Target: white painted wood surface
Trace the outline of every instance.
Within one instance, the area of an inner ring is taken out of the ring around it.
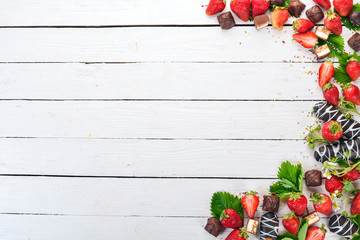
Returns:
[[[251,23],[243,23],[236,17],[238,25],[230,31],[224,31],[217,27],[217,18],[204,15],[206,0],[161,1],[131,0],[52,1],[36,0],[29,3],[18,0],[4,0],[0,9],[0,169],[0,240],[32,240],[59,239],[76,240],[155,239],[202,240],[214,239],[202,229],[209,214],[210,195],[217,190],[227,190],[235,194],[248,190],[258,190],[262,195],[275,180],[277,167],[285,160],[301,161],[305,169],[320,168],[303,142],[304,129],[316,121],[309,114],[314,103],[323,98],[317,83],[318,63],[314,62],[314,55],[290,39],[293,32],[290,19],[281,33],[269,27],[257,32]],[[280,217],[288,212],[283,202]],[[345,41],[351,36],[350,31],[344,30]],[[303,0],[309,8],[314,4],[311,0]],[[326,239],[341,239],[329,233]],[[227,231],[219,237],[226,238]]]

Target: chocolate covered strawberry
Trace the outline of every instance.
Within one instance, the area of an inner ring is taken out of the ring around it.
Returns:
[[[360,105],[360,91],[359,89],[356,85],[348,84],[344,86],[342,86],[343,90],[343,95],[345,99],[355,104],[356,105]]]
[[[232,231],[225,239],[226,240],[246,240],[248,237],[248,235],[246,231],[241,229],[236,229]]]
[[[314,207],[316,211],[325,215],[330,215],[332,211],[332,203],[330,198],[328,195],[320,193],[315,193],[311,195],[310,196],[311,202],[313,202]]]
[[[314,25],[310,20],[303,18],[299,18],[293,22],[293,29],[298,32],[300,33],[304,33],[309,31],[313,29]]]
[[[326,28],[332,32],[337,35],[340,35],[342,32],[342,23],[340,18],[338,15],[334,14],[334,11],[330,10],[332,11],[330,11],[326,13],[326,17],[324,21],[324,24]]]
[[[305,33],[301,33],[295,34],[293,35],[293,39],[295,40],[303,46],[303,47],[308,48],[312,48],[316,45],[318,41],[317,40],[317,36],[312,32],[307,32]]]
[[[226,0],[210,0],[210,1],[206,10],[206,14],[210,16],[213,15],[218,14],[216,13],[222,12],[225,8],[226,4]]]
[[[294,193],[288,198],[287,203],[287,204],[290,210],[294,211],[294,213],[298,216],[299,216],[303,215],[307,207],[307,198],[301,193]]]
[[[300,222],[299,218],[296,216],[294,212],[293,212],[289,214],[288,214],[283,217],[282,223],[285,229],[290,233],[295,236],[297,235],[298,230]]]
[[[251,7],[252,17],[254,18],[259,15],[264,14],[269,8],[270,4],[270,0],[252,0],[251,3]]]
[[[346,174],[342,177],[344,180],[355,181],[359,179],[360,177],[360,173],[358,169],[356,168],[351,169],[350,171],[346,172]]]
[[[229,208],[230,209],[226,209],[221,213],[220,220],[221,224],[225,227],[227,228],[231,228],[235,229],[240,228],[243,226],[243,220],[239,214],[234,210]]]
[[[357,59],[351,58],[349,61],[349,63],[346,68],[346,71],[348,75],[351,79],[352,81],[356,81],[360,76],[360,64]]]
[[[326,178],[325,183],[325,187],[328,192],[332,194],[339,195],[341,195],[341,193],[343,189],[344,185],[339,177],[333,175],[332,174],[330,178]]]
[[[321,228],[315,226],[308,229],[305,240],[324,240],[325,238],[326,232],[327,232],[325,228],[324,223]]]
[[[343,130],[340,123],[332,120],[327,122],[323,125],[321,132],[322,132],[322,136],[327,140],[331,141],[335,141],[340,139],[343,133]]]
[[[340,16],[345,17],[349,15],[352,11],[353,5],[353,0],[333,0],[333,3],[334,7],[339,14]]]
[[[250,17],[250,9],[251,1],[249,0],[232,0],[230,4],[230,7],[233,12],[243,21],[245,22],[249,21]]]
[[[334,67],[332,63],[327,61],[326,61],[322,63],[319,68],[319,85],[322,89],[328,81],[333,77],[334,73]]]
[[[325,99],[331,104],[335,106],[337,106],[339,101],[339,91],[337,87],[330,83],[327,83],[323,88],[323,94]]]
[[[327,10],[331,8],[331,5],[330,0],[313,0],[313,1]]]
[[[289,13],[287,9],[280,8],[276,8],[272,13],[271,16],[271,20],[272,26],[276,29],[281,31],[282,30],[284,25],[287,21],[289,18]]]
[[[242,205],[246,212],[249,218],[253,218],[257,209],[257,208],[259,204],[259,199],[257,195],[256,197],[256,192],[251,191],[251,192],[245,194],[242,199]]]
[[[352,202],[350,210],[351,214],[354,215],[360,214],[360,193],[357,193],[355,197]]]

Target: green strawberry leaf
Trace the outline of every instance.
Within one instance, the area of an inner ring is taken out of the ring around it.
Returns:
[[[288,232],[287,232],[283,234],[278,236],[277,239],[278,240],[298,240],[297,237],[293,235]]]
[[[355,190],[355,189],[354,185],[350,182],[346,182],[348,183],[345,183],[343,188],[343,192],[350,192]]]
[[[270,192],[274,194],[279,195],[280,198],[286,197],[290,195],[290,193],[298,192],[302,192],[303,180],[303,172],[301,164],[294,165],[292,164],[288,161],[282,163],[278,171],[277,175],[280,180],[274,184],[270,187]]]
[[[360,26],[354,26],[350,21],[349,17],[347,16],[348,17],[343,17],[339,15],[337,11],[335,9],[335,13],[341,18],[341,22],[342,22],[344,26],[350,30],[356,30],[356,31],[360,30]],[[360,4],[358,3],[357,3],[353,5],[353,11],[360,11]]]
[[[227,192],[217,192],[213,194],[211,201],[211,205],[210,209],[211,211],[211,215],[219,219],[221,214],[224,210],[229,208],[234,209],[243,219],[244,217],[242,204],[240,198]]]
[[[359,233],[356,233],[356,234],[352,236],[351,240],[360,240],[360,237]]]
[[[330,50],[330,57],[336,57],[342,53],[344,49],[344,40],[342,36],[331,33],[328,38],[328,39],[324,41],[325,40],[318,39],[319,42],[318,42],[317,46],[321,46],[327,43]]]
[[[336,163],[338,163],[340,167],[349,167],[349,165],[346,160],[342,159],[336,159]]]
[[[298,240],[305,240],[306,238],[306,236],[308,228],[308,219],[304,218],[303,218],[300,223],[299,226],[298,235],[297,233]]]
[[[342,65],[341,65],[336,68],[335,67],[334,76],[335,82],[339,84],[340,86],[343,85],[347,84],[352,82],[351,78],[348,75],[346,71],[346,66]]]
[[[350,220],[355,223],[359,228],[360,226],[360,214],[358,214],[356,215],[350,216]]]

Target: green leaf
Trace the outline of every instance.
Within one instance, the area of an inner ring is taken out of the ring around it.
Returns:
[[[356,215],[350,216],[350,220],[355,223],[359,228],[360,226],[360,214],[358,214]]]
[[[325,44],[328,44],[328,46],[331,52],[330,53],[330,57],[336,57],[342,53],[344,49],[344,40],[342,36],[331,33],[328,38],[327,40],[323,40],[319,39],[318,42],[317,46],[321,46]]]
[[[336,159],[336,163],[338,163],[340,167],[349,167],[349,165],[346,160],[342,159]]]
[[[300,223],[299,226],[298,235],[297,233],[298,240],[304,240],[306,239],[306,235],[308,228],[308,219],[304,218],[303,218]]]
[[[356,31],[360,30],[360,26],[354,26],[350,21],[350,20],[348,16],[347,17],[343,17],[339,15],[337,11],[335,9],[335,13],[341,18],[341,21],[345,27],[351,30],[356,30]],[[353,11],[360,11],[360,4],[358,3],[353,5]]]
[[[211,201],[211,206],[210,211],[211,209],[211,215],[219,219],[221,214],[223,210],[230,208],[235,210],[243,219],[244,217],[242,204],[240,198],[231,194],[227,192],[217,192],[213,194]]]
[[[277,239],[278,240],[297,240],[297,237],[293,235],[288,232],[287,232],[283,234],[278,236]]]
[[[354,185],[350,182],[347,182],[345,185],[344,183],[343,192],[350,192],[355,190],[355,189]]]
[[[360,236],[357,232],[356,234],[352,236],[351,240],[360,240]]]
[[[336,68],[335,67],[334,75],[335,76],[333,76],[337,84],[338,83],[340,85],[344,85],[352,82],[351,78],[348,75],[346,71],[346,66],[342,65],[341,65]]]

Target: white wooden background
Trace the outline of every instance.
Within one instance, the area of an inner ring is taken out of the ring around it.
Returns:
[[[281,33],[270,27],[256,31],[252,25],[236,18],[238,25],[231,30],[223,31],[217,25],[216,17],[207,17],[204,12],[207,0],[164,1],[160,0],[64,0],[60,1],[38,0],[29,1],[2,0],[0,12],[0,240],[95,240],[142,239],[202,240],[214,238],[202,229],[209,214],[209,204],[212,193],[219,190],[230,191],[234,194],[248,190],[257,190],[262,194],[267,192],[267,187],[275,181],[277,168],[283,160],[301,161],[305,169],[320,168],[303,142],[305,128],[315,122],[309,114],[314,102],[323,98],[317,84],[317,71],[319,64],[314,62],[314,55],[291,40],[291,19]],[[286,203],[282,203],[280,217],[287,213]],[[346,41],[351,35],[350,31],[344,30]],[[312,1],[306,0],[307,7],[313,6]],[[328,238],[341,239],[329,233]]]

